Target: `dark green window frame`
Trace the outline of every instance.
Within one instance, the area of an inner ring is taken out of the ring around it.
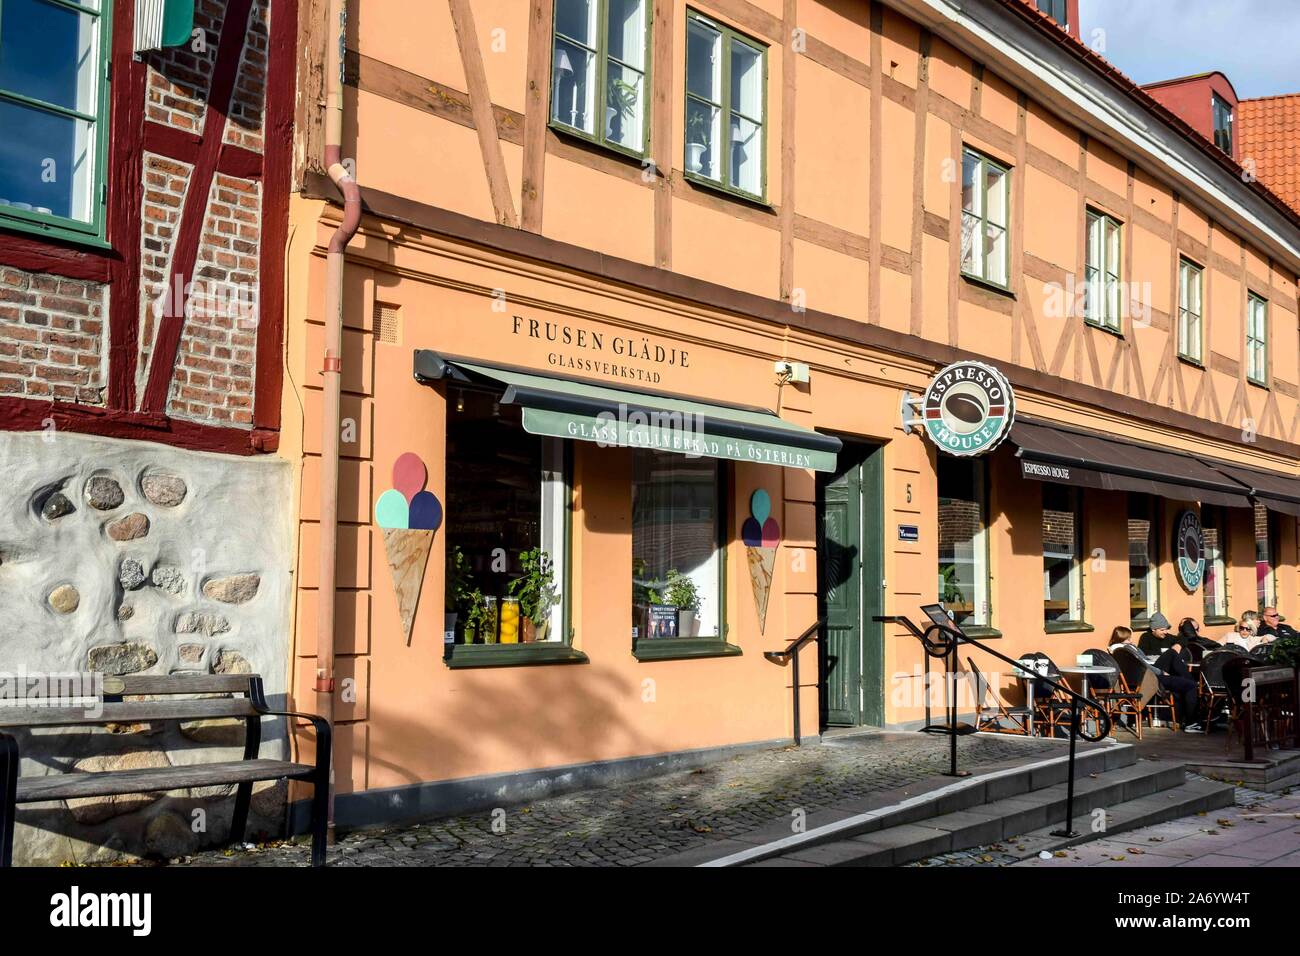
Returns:
[[[719,460],[717,478],[716,544],[718,549],[718,597],[719,631],[718,636],[662,638],[634,638],[632,650],[633,656],[639,661],[647,661],[738,656],[742,654],[742,648],[727,642],[729,628],[727,591],[729,539],[727,518],[732,487],[731,480],[732,470],[725,461]]]
[[[106,172],[109,140],[110,80],[113,0],[100,0],[100,10],[69,0],[40,0],[46,4],[96,18],[96,109],[94,114],[84,113],[0,88],[0,100],[69,118],[86,121],[92,126],[94,140],[90,206],[91,218],[87,221],[0,205],[0,228],[105,247],[107,194]]]
[[[686,152],[683,157],[684,177],[691,182],[749,200],[765,204],[767,195],[768,95],[768,45],[693,9],[687,8],[686,68],[684,121],[687,125],[684,138]],[[721,102],[708,101],[689,90],[689,39],[691,22],[699,22],[721,34],[722,63],[720,67],[721,86],[720,93]],[[719,111],[720,157],[718,161],[719,180],[690,169],[689,155],[690,139],[689,120],[692,101]],[[761,117],[755,118],[732,108],[731,61],[733,45],[738,42],[757,51],[762,61]],[[731,121],[733,116],[755,125],[762,134],[762,144],[758,155],[760,192],[754,193],[731,183],[730,159],[732,152]]]
[[[1204,352],[1204,291],[1202,267],[1186,257],[1179,257],[1178,357],[1202,365]],[[1190,334],[1194,322],[1195,334]]]
[[[1085,323],[1116,334],[1122,332],[1122,314],[1123,310],[1121,272],[1123,257],[1123,223],[1106,213],[1089,207],[1086,214],[1085,247]],[[1094,223],[1101,229],[1100,262],[1094,261],[1092,236]],[[1116,239],[1112,257],[1110,238],[1113,231]]]
[[[964,265],[963,249],[961,275],[1009,291],[1010,273],[1010,236],[1011,168],[970,147],[963,147],[962,174],[964,181],[966,162],[972,159],[978,167],[974,184],[979,196],[978,211],[962,207],[961,215],[976,221],[976,232],[972,237],[972,244],[978,239],[979,256],[971,270]],[[986,187],[990,169],[1001,174],[1001,205],[1004,222],[995,222],[989,215],[989,198],[993,191]],[[986,241],[991,228],[1003,232],[1003,246],[1000,266],[1003,279],[993,278],[990,264],[996,260],[986,250]]]
[[[1248,293],[1246,322],[1245,359],[1248,382],[1263,387],[1268,387],[1268,300],[1252,292]]]
[[[591,0],[598,4],[595,48],[557,31],[554,7],[561,0],[552,0],[553,14],[551,44],[551,93],[548,105],[548,125],[555,130],[581,139],[606,149],[643,161],[648,155],[651,124],[652,88],[652,55],[651,38],[654,0],[643,0],[645,18],[643,52],[644,70],[639,70],[608,55],[608,0]],[[556,77],[555,57],[557,41],[562,41],[592,53],[596,60],[593,129],[591,133],[562,120],[555,115]],[[608,103],[608,73],[611,60],[617,65],[642,73],[642,94],[644,101],[640,149],[632,149],[607,137],[604,119]]]
[[[561,640],[553,642],[508,644],[444,644],[444,664],[452,669],[551,664],[586,663],[588,656],[573,646],[572,605],[573,570],[574,566],[572,541],[574,505],[573,477],[574,473],[573,442],[563,441],[564,497],[563,539],[564,543],[563,566],[560,570],[563,583],[561,598]],[[444,606],[447,599],[444,593]]]

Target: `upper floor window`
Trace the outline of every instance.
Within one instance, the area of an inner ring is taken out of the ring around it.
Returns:
[[[1048,15],[1064,29],[1069,28],[1067,0],[1037,0],[1037,9]]]
[[[761,199],[765,196],[764,162],[765,158],[764,130],[766,97],[766,47],[693,11],[688,11],[686,66],[686,149],[685,166],[688,176],[704,180],[752,198]]]
[[[1007,168],[982,154],[966,148],[963,153],[962,207],[962,273],[1005,287],[1008,281],[1009,265],[1009,251],[1007,229],[1009,198],[1009,176]]]
[[[1121,224],[1108,215],[1089,209],[1087,213],[1087,241],[1085,275],[1084,316],[1089,324],[1119,332],[1121,325]]]
[[[1267,301],[1252,293],[1248,295],[1246,341],[1247,380],[1260,385],[1266,385],[1268,380],[1267,345]]]
[[[638,156],[646,154],[649,87],[647,80],[649,0],[555,0],[554,41],[552,68],[551,119],[555,125],[605,146]]]
[[[1232,156],[1233,148],[1233,109],[1221,98],[1216,94],[1212,94],[1212,113],[1214,137],[1215,144],[1226,153]]]
[[[1180,356],[1195,362],[1201,362],[1203,354],[1202,295],[1202,269],[1187,259],[1180,259],[1179,268],[1179,304],[1178,351]]]
[[[35,232],[101,237],[104,223],[103,173],[107,143],[107,74],[111,5],[110,0],[5,0],[0,6],[0,220],[5,226]]]

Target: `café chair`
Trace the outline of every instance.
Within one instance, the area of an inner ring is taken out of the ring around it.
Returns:
[[[1044,730],[1042,735],[1051,737],[1068,736],[1070,729],[1071,699],[1045,680],[1036,679],[1034,683],[1034,702],[1035,720],[1039,721]],[[1040,673],[1046,671],[1045,676],[1059,684],[1065,685],[1065,679],[1049,656],[1042,652],[1032,652],[1022,656],[1021,660],[1032,660],[1038,663]]]
[[[1094,648],[1083,652],[1091,657],[1094,665],[1113,668],[1116,674],[1109,677],[1103,675],[1095,676],[1089,688],[1092,697],[1102,704],[1112,721],[1112,730],[1122,722],[1115,718],[1128,717],[1132,720],[1126,728],[1141,740],[1141,694],[1127,685],[1118,661],[1109,652]]]
[[[1116,647],[1112,655],[1116,661],[1127,690],[1137,695],[1138,736],[1141,740],[1141,726],[1144,719],[1149,721],[1155,711],[1163,709],[1168,712],[1170,724],[1174,724],[1174,712],[1171,695],[1160,688],[1157,672],[1138,648],[1132,645],[1125,644]]]
[[[1247,656],[1241,648],[1230,648],[1226,647],[1206,654],[1202,661],[1198,679],[1200,697],[1204,702],[1204,711],[1207,715],[1205,725],[1207,733],[1212,731],[1214,720],[1219,713],[1224,712],[1230,713],[1231,696],[1228,691],[1224,676],[1224,668],[1229,661]]]
[[[974,686],[975,704],[975,727],[977,732],[1003,733],[1021,735],[1029,735],[1031,712],[1027,706],[1008,706],[1001,700],[996,691],[982,674],[972,659],[968,657],[971,678]]]

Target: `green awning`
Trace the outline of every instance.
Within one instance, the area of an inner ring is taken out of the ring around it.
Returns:
[[[689,455],[833,472],[841,440],[788,422],[764,409],[707,403],[670,395],[625,390],[576,380],[445,357],[428,350],[415,351],[415,376],[420,382],[447,380],[498,384],[504,388],[502,403],[521,405],[523,426],[529,433],[621,447],[645,448]]]

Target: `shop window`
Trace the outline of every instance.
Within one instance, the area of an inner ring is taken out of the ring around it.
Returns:
[[[990,626],[987,517],[985,502],[985,467],[983,461],[940,456],[938,471],[938,592],[946,608],[958,624],[964,626]]]
[[[685,167],[688,177],[756,199],[764,198],[766,71],[766,46],[692,11],[688,11],[686,63],[685,145]]]
[[[1231,620],[1228,613],[1226,554],[1227,528],[1226,514],[1223,508],[1215,506],[1203,506],[1201,516],[1205,553],[1205,572],[1203,580],[1204,618],[1206,622],[1226,622]]]
[[[723,561],[719,460],[639,449],[633,452],[632,509],[633,639],[640,644],[677,638],[719,638],[723,637],[722,579]]]
[[[1179,302],[1178,351],[1181,357],[1197,363],[1203,361],[1202,288],[1202,269],[1187,259],[1180,259],[1179,272]]]
[[[1121,277],[1121,223],[1106,214],[1089,209],[1087,213],[1087,236],[1084,299],[1084,311],[1085,321],[1095,326],[1117,332],[1121,329],[1122,302]]]
[[[1082,623],[1083,617],[1082,574],[1081,564],[1082,538],[1081,504],[1077,489],[1044,482],[1042,530],[1045,623],[1050,627]]]
[[[1254,503],[1254,519],[1256,562],[1256,588],[1258,609],[1262,611],[1265,607],[1276,606],[1276,595],[1274,561],[1276,554],[1273,538],[1273,523],[1269,512],[1262,504]]]
[[[551,101],[551,124],[594,142],[639,157],[646,155],[650,88],[648,78],[648,48],[650,0],[555,0]]]
[[[963,154],[961,264],[963,274],[1006,288],[1008,282],[1009,266],[1008,216],[1010,175],[1007,168],[988,157],[971,149],[965,149]]]
[[[519,406],[499,404],[501,393],[485,389],[452,387],[447,400],[445,532],[446,562],[446,611],[457,619],[448,623],[456,645],[501,650],[513,644],[557,645],[567,643],[566,606],[569,499],[565,443],[558,439],[531,435],[523,431]]]
[[[108,81],[106,63],[111,35],[109,0],[5,0],[0,6],[0,124],[4,144],[0,151],[0,220],[6,227],[73,238],[102,238],[104,215],[104,170],[107,142]]]
[[[1256,385],[1268,385],[1268,354],[1267,301],[1253,293],[1248,296],[1246,343],[1247,379]]]
[[[1132,626],[1145,628],[1149,616],[1159,609],[1158,580],[1158,563],[1159,557],[1155,500],[1151,496],[1142,494],[1128,494],[1128,533],[1130,612]]]

